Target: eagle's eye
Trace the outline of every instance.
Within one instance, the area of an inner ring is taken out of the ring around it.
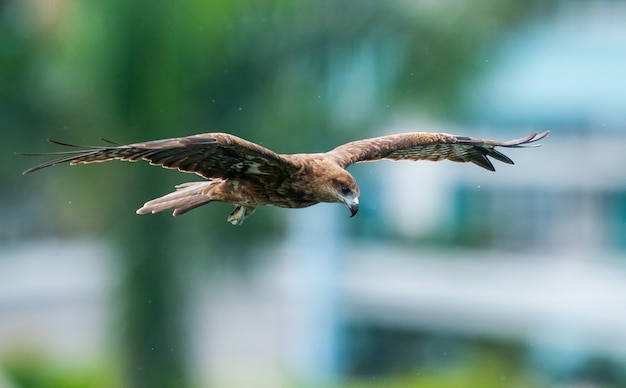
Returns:
[[[347,185],[343,184],[340,187],[341,192],[343,195],[347,195],[351,193],[351,190]]]

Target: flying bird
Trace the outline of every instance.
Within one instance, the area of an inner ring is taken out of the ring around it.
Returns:
[[[346,204],[353,217],[358,212],[360,191],[355,179],[345,168],[356,163],[383,160],[439,161],[445,159],[457,162],[471,162],[487,170],[496,171],[488,157],[509,164],[514,164],[510,158],[498,151],[495,147],[516,148],[539,146],[535,142],[547,136],[549,131],[541,133],[534,132],[522,138],[503,142],[449,134],[416,132],[396,134],[349,142],[324,153],[279,154],[259,145],[227,133],[211,133],[125,145],[110,145],[55,153],[26,155],[64,155],[59,159],[50,161],[26,170],[24,174],[62,163],[77,164],[115,160],[130,161],[146,160],[153,165],[199,175],[206,180],[179,184],[174,192],[145,203],[136,213],[143,214],[172,210],[175,217],[205,204],[217,201],[235,205],[235,209],[226,219],[234,225],[239,225],[261,205],[270,205],[286,208],[303,208],[323,202]],[[77,146],[50,140],[56,144],[73,147]]]

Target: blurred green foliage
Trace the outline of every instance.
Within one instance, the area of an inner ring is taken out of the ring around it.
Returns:
[[[103,362],[96,365],[69,365],[32,354],[19,354],[9,358],[3,362],[4,373],[3,377],[16,387],[23,388],[105,388],[122,387],[122,382],[120,372],[114,364]]]
[[[482,388],[517,387],[550,387],[548,383],[531,376],[524,375],[511,358],[503,357],[497,348],[490,348],[478,353],[470,361],[456,362],[445,362],[409,372],[398,373],[391,376],[359,377],[347,378],[332,384],[316,382],[290,382],[288,377],[284,376],[284,386],[303,388],[321,388],[325,387],[344,388],[423,388],[466,388],[471,381],[471,387]],[[125,386],[119,372],[115,367],[105,363],[98,366],[68,367],[53,361],[34,356],[22,356],[8,360],[4,365],[8,379],[21,388],[61,388],[104,387],[108,388]],[[203,383],[189,384],[193,386],[204,387]],[[229,386],[225,383],[217,386]]]

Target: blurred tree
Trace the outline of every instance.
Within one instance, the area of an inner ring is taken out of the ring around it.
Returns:
[[[5,2],[0,5],[0,52],[2,56],[0,109],[11,114],[0,116],[0,125],[13,132],[12,150],[31,149],[33,139],[55,137],[88,143],[101,135],[123,143],[212,131],[231,132],[281,152],[322,151],[349,139],[366,136],[382,118],[399,109],[418,109],[442,116],[454,115],[456,90],[468,75],[482,69],[486,47],[538,8],[535,1],[481,0],[458,2],[347,0],[343,1],[277,0],[248,1],[212,0],[187,0],[178,2],[117,0],[108,2]],[[25,223],[41,233],[99,233],[106,230],[117,239],[123,255],[125,340],[130,385],[140,387],[185,386],[187,379],[183,328],[185,267],[219,240],[224,252],[249,248],[259,239],[280,230],[279,211],[265,209],[239,229],[225,223],[226,209],[217,205],[177,221],[166,215],[136,217],[128,214],[140,203],[161,194],[186,178],[143,166],[107,166],[55,171],[24,184],[25,196],[33,204]],[[37,226],[43,209],[39,202],[63,204],[69,197],[72,204],[52,211],[46,227]],[[0,165],[2,179],[15,181],[15,172],[4,163]],[[48,182],[44,189],[29,187],[35,180]],[[251,243],[246,248],[237,242],[245,240]],[[5,187],[0,194],[10,195]]]

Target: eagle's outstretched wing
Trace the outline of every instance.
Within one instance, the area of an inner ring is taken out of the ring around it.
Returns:
[[[495,149],[495,147],[520,148],[520,147],[537,146],[537,144],[531,144],[547,136],[549,131],[541,133],[534,132],[525,137],[509,141],[502,142],[471,137],[451,135],[442,133],[407,133],[391,135],[351,142],[340,146],[328,152],[344,168],[355,163],[373,161],[384,159],[391,160],[422,160],[437,161],[446,159],[458,162],[471,162],[490,171],[496,171],[488,156],[505,163],[513,164],[512,160]]]
[[[127,145],[103,147],[89,147],[76,151],[71,151],[48,154],[26,154],[30,155],[63,155],[65,157],[40,164],[23,172],[27,174],[51,166],[63,163],[77,164],[84,163],[102,162],[116,159],[126,161],[146,160],[155,165],[178,170],[184,172],[195,173],[206,178],[229,178],[252,174],[279,177],[291,174],[298,168],[289,161],[269,149],[229,134],[221,133],[208,133],[186,137],[152,141]],[[52,141],[57,144],[76,147],[68,144]]]

